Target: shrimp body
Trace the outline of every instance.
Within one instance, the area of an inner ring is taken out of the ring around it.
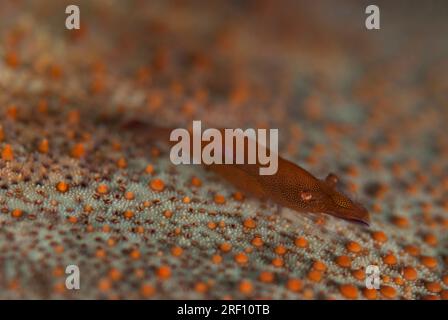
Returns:
[[[279,156],[278,161],[278,171],[272,175],[260,175],[259,170],[261,165],[258,161],[254,164],[213,164],[205,165],[242,191],[263,199],[269,199],[282,206],[287,207],[299,212],[325,213],[343,219],[368,225],[370,221],[368,211],[361,205],[355,202],[336,188],[338,179],[334,174],[329,174],[325,180],[320,180],[304,169],[297,165]],[[125,125],[132,128],[141,127],[151,139],[173,144],[169,140],[171,129],[150,126],[134,121]],[[247,153],[247,139],[244,146]],[[207,142],[203,142],[203,147]],[[222,154],[224,158],[224,149]]]

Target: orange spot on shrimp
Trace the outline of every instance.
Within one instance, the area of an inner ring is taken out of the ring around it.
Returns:
[[[111,280],[113,281],[117,281],[121,279],[122,278],[122,274],[119,270],[115,268],[111,268],[109,271],[108,275]]]
[[[404,248],[405,252],[411,255],[412,256],[418,256],[420,254],[420,250],[417,246],[411,245],[409,245]]]
[[[215,264],[220,264],[222,261],[222,257],[219,255],[213,255],[212,258],[212,262]]]
[[[127,191],[124,196],[126,200],[134,200],[135,198],[135,196],[133,192],[129,191]]]
[[[202,282],[197,282],[195,285],[195,286],[194,290],[199,293],[206,293],[208,290],[208,285],[206,283]]]
[[[365,279],[365,271],[362,269],[356,269],[352,271],[352,274],[355,279],[356,277],[356,279],[361,281]]]
[[[154,171],[154,169],[152,165],[150,164],[146,166],[145,171],[147,174],[152,174]]]
[[[234,200],[238,201],[242,201],[244,200],[244,196],[243,193],[242,193],[238,191],[234,193],[233,196]]]
[[[127,162],[125,158],[120,158],[117,162],[117,164],[118,168],[123,169],[127,167]]]
[[[110,280],[106,278],[102,278],[98,283],[98,289],[103,292],[106,292],[110,290],[112,286],[112,284]]]
[[[130,253],[130,257],[134,260],[136,260],[140,259],[141,255],[140,251],[136,249],[133,249]]]

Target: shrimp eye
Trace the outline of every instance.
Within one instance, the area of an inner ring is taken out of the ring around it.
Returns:
[[[329,186],[334,187],[335,187],[339,180],[339,179],[335,174],[331,173],[329,173],[326,178],[325,181]]]

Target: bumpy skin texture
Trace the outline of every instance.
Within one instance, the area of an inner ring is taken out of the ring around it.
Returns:
[[[65,31],[65,7],[73,1],[5,1],[0,4],[0,298],[97,299],[191,299],[446,299],[448,287],[448,144],[447,125],[448,57],[446,1],[408,4],[404,15],[400,1],[376,1],[387,19],[380,30],[365,30],[365,8],[361,1],[353,1],[335,6],[334,1],[250,1],[130,1],[114,0],[80,1],[82,29],[76,32]],[[277,214],[277,207],[251,197],[200,166],[172,166],[165,149],[153,147],[147,137],[117,127],[109,118],[145,120],[161,126],[181,128],[198,119],[211,128],[279,128],[279,154],[321,178],[333,171],[341,178],[342,188],[369,210],[371,221],[368,229],[328,215],[302,214],[286,209]],[[75,263],[81,271],[81,290],[67,290],[65,268]],[[366,290],[366,271],[368,265],[378,265],[382,284],[379,290]]]

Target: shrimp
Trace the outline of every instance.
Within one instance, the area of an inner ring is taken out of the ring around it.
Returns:
[[[259,175],[260,163],[251,164],[211,164],[206,166],[232,184],[238,189],[261,199],[269,199],[282,206],[287,207],[301,213],[323,213],[368,226],[370,222],[369,212],[360,204],[352,200],[337,189],[338,177],[330,172],[324,180],[320,180],[301,167],[279,156],[278,161],[278,171],[272,175]],[[168,128],[155,127],[138,121],[131,121],[124,124],[124,128],[141,129],[152,139],[170,144],[169,137],[172,130]]]

